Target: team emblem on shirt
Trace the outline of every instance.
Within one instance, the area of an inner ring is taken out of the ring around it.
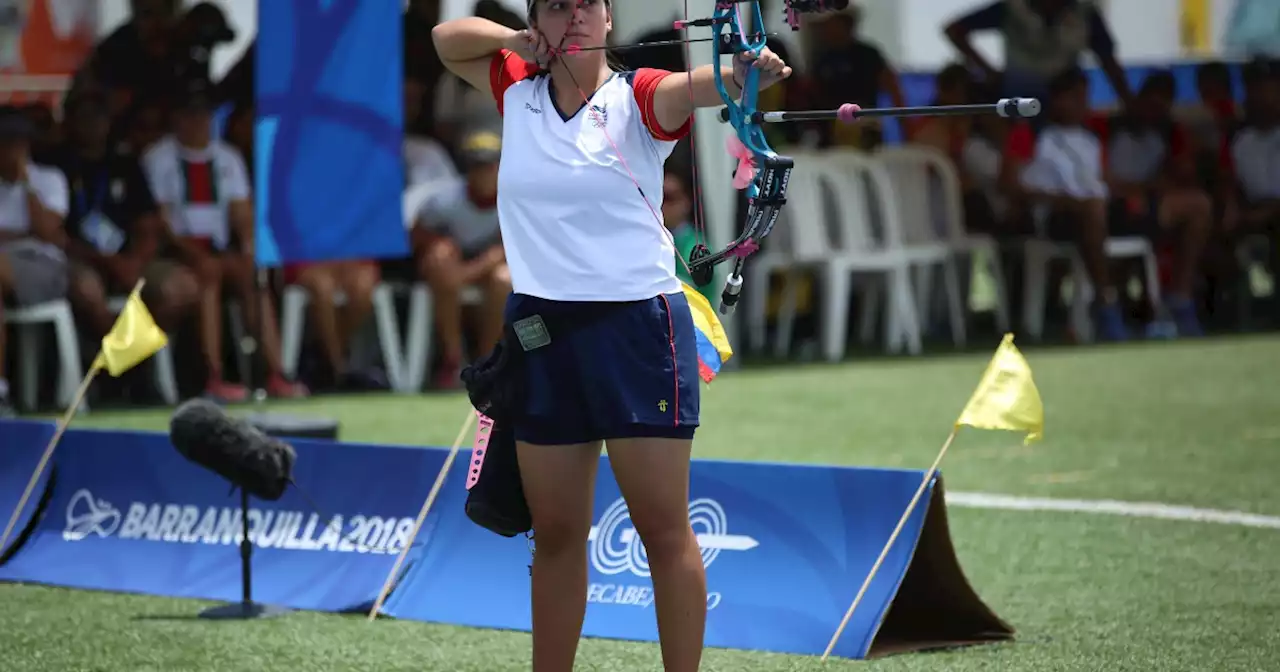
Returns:
[[[590,116],[593,126],[597,128],[603,128],[607,125],[608,119],[606,107],[603,105],[590,105]]]

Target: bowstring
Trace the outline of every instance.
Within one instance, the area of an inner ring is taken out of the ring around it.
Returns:
[[[605,120],[590,106],[590,98],[577,80],[572,70],[562,59],[564,43],[568,36],[568,28],[551,56],[560,62],[583,101],[582,109],[593,116],[617,158],[636,188],[641,198],[654,218],[655,223],[671,245],[675,253],[674,255],[692,279],[693,273],[687,260],[680,254],[673,235],[664,224],[662,216],[652,204],[616,143],[608,132]],[[574,9],[569,22],[570,27],[576,20],[576,15],[586,0],[580,0],[574,4]],[[686,75],[688,80],[692,106],[692,72],[687,70]],[[691,110],[690,131],[692,142],[692,129],[696,124],[695,115]],[[688,0],[686,0],[686,19],[688,15],[687,6]]]
[[[703,208],[703,200],[698,173],[698,159],[696,135],[696,108],[694,104],[694,93],[692,85],[692,71],[693,67],[692,52],[690,46],[688,21],[690,17],[690,9],[689,0],[684,0],[683,48],[687,85],[691,108],[694,109],[689,135],[690,153],[692,212],[696,242],[709,247]],[[717,43],[713,49],[718,56],[719,48]],[[713,26],[712,40],[716,40]]]

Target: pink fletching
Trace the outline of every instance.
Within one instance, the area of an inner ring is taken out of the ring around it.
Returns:
[[[837,118],[844,123],[851,123],[855,121],[858,113],[862,110],[858,104],[847,103],[840,106],[840,107],[837,111]]]

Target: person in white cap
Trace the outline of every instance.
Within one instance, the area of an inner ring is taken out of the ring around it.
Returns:
[[[533,670],[572,670],[588,599],[587,554],[596,472],[603,441],[608,441],[610,463],[646,553],[666,671],[696,671],[701,658],[707,606],[705,570],[688,514],[690,452],[699,412],[698,363],[692,315],[677,275],[675,248],[661,218],[664,164],[678,140],[688,133],[695,108],[723,106],[711,65],[680,74],[651,69],[615,73],[608,65],[604,48],[614,21],[609,0],[538,0],[529,2],[530,30],[518,31],[475,17],[445,22],[432,31],[435,44],[445,67],[478,89],[491,92],[504,119],[496,206],[513,288],[505,313],[512,346],[525,352],[520,378],[529,402],[513,425],[524,495],[531,511],[536,544],[532,575]],[[754,58],[745,54],[720,73],[728,93],[738,96],[750,68],[758,69],[761,88],[790,77],[791,69],[767,48]],[[593,601],[609,599],[594,590]]]

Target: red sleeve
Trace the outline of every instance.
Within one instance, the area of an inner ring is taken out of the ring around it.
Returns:
[[[1097,136],[1102,145],[1106,146],[1109,141],[1112,122],[1111,117],[1104,115],[1094,115],[1088,120],[1087,125],[1090,130]]]
[[[646,68],[640,68],[634,72],[632,80],[633,93],[637,104],[640,110],[643,123],[655,139],[663,141],[678,141],[688,134],[691,128],[692,116],[684,121],[682,125],[674,131],[668,131],[661,127],[654,114],[654,99],[658,85],[665,78],[673,73],[665,70]]]
[[[1005,150],[1006,156],[1021,161],[1028,161],[1033,158],[1035,147],[1035,138],[1030,125],[1024,121],[1015,125],[1007,136]]]
[[[503,101],[505,92],[514,84],[529,78],[538,71],[536,64],[530,64],[513,52],[505,49],[495,54],[490,64],[490,85],[499,113],[503,114]]]

